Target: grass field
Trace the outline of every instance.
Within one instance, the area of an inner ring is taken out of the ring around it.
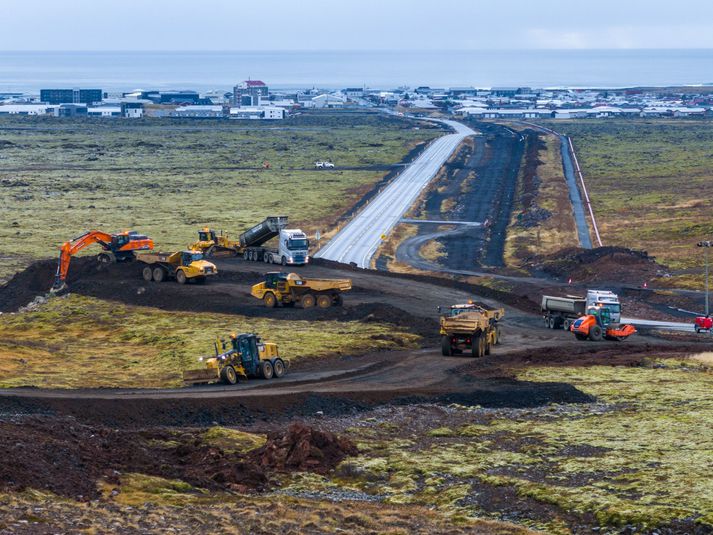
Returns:
[[[713,454],[713,431],[702,423],[713,419],[713,403],[708,395],[713,384],[711,369],[700,361],[659,359],[653,354],[647,366],[630,368],[608,366],[531,368],[515,374],[521,380],[540,382],[563,381],[596,398],[591,404],[548,405],[530,409],[492,409],[452,406],[436,418],[426,409],[400,414],[366,418],[349,428],[350,436],[358,440],[360,457],[345,460],[331,479],[307,476],[293,480],[293,488],[334,492],[338,489],[351,489],[378,495],[385,503],[430,506],[456,521],[474,517],[516,519],[526,526],[552,533],[590,532],[591,526],[611,534],[628,525],[649,533],[657,527],[687,522],[704,530],[713,528],[713,489],[709,477]],[[572,529],[588,524],[589,528]]]
[[[219,314],[168,312],[152,308],[127,306],[72,294],[65,297],[52,298],[37,311],[4,316],[0,326],[0,387],[32,386],[52,388],[107,387],[174,387],[182,385],[182,370],[199,367],[198,356],[213,353],[213,343],[218,336],[226,340],[230,332],[255,332],[278,344],[281,355],[295,362],[301,359],[360,353],[375,350],[417,347],[420,338],[399,328],[379,322],[291,321],[287,330],[284,321]]]
[[[287,215],[307,232],[327,231],[337,218],[388,172],[389,166],[399,162],[418,144],[439,135],[440,131],[425,124],[417,129],[411,121],[371,113],[315,112],[279,122],[142,119],[137,121],[41,118],[0,118],[0,242],[0,280],[36,258],[54,256],[59,244],[89,228],[111,231],[130,228],[149,234],[162,249],[184,247],[195,240],[197,228],[205,224],[237,233],[267,215]],[[315,171],[313,162],[330,158],[338,167],[333,171]],[[262,170],[263,161],[269,161],[272,169]]]
[[[710,216],[713,191],[713,122],[700,120],[658,120],[553,121],[547,125],[572,137],[585,178],[604,244],[617,245],[646,250],[673,270],[700,269],[701,259],[695,246],[696,242],[713,237],[713,220]]]

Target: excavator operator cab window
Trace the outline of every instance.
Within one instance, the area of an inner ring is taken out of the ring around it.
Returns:
[[[113,245],[118,248],[122,247],[130,241],[130,237],[127,235],[122,234],[122,235],[113,236],[112,239]]]

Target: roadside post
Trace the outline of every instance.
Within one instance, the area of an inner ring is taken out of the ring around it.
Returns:
[[[697,246],[704,248],[705,254],[705,315],[708,316],[709,314],[709,248],[713,246],[713,242],[709,241],[702,241],[698,242]]]

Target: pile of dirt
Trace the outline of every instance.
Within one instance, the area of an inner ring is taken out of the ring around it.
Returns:
[[[569,248],[561,250],[549,256],[536,260],[533,267],[559,280],[566,280],[571,279],[577,283],[611,283],[639,285],[654,278],[665,275],[667,271],[666,267],[659,264],[644,251],[636,251],[621,247],[608,246],[591,249]]]
[[[359,454],[356,446],[346,438],[339,437],[332,433],[318,430],[303,424],[295,423],[290,426],[286,433],[271,435],[265,445],[252,453],[251,457],[263,468],[280,471],[308,471],[320,473],[325,473],[333,468],[346,457]]]
[[[48,294],[53,285],[57,268],[57,259],[46,259],[35,262],[24,270],[15,274],[9,281],[0,287],[0,312],[13,312],[33,301],[36,297]],[[97,273],[102,269],[102,265],[98,263],[95,257],[80,257],[72,260],[70,270],[68,274],[67,283],[72,284],[87,276]]]
[[[97,481],[104,480],[118,485],[121,473],[137,473],[181,480],[197,487],[216,490],[227,489],[243,492],[264,490],[270,486],[270,474],[279,471],[312,471],[325,474],[346,456],[356,454],[356,447],[349,441],[328,432],[317,431],[305,425],[295,424],[286,431],[272,434],[262,448],[245,453],[229,452],[205,441],[201,431],[157,429],[139,431],[117,430],[101,426],[84,425],[71,418],[34,416],[0,423],[0,449],[4,452],[0,462],[0,487],[9,490],[39,489],[82,500],[98,498]]]

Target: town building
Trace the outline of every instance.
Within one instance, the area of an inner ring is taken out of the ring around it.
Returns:
[[[122,117],[122,110],[121,106],[111,105],[112,106],[107,106],[89,107],[86,112],[87,116],[92,117],[101,117],[105,118],[112,117]]]
[[[265,83],[259,80],[247,80],[235,85],[233,93],[233,106],[259,106],[261,98],[266,100],[269,94],[268,87]]]
[[[343,91],[346,97],[351,99],[360,98],[364,97],[364,89],[360,88],[347,88]]]
[[[40,94],[40,99],[43,103],[50,104],[94,104],[102,101],[103,97],[103,93],[101,89],[41,89]]]
[[[56,106],[53,106],[45,104],[7,104],[5,105],[0,105],[0,115],[28,115],[32,116],[53,114]]]
[[[180,107],[170,114],[172,117],[193,118],[224,118],[225,114],[223,106],[217,105],[190,105],[186,106]]]

